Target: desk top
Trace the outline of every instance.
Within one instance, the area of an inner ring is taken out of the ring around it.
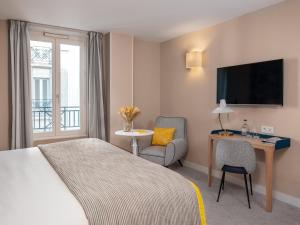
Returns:
[[[224,136],[217,134],[222,130],[213,130],[210,135],[210,138],[215,139],[225,139],[223,138],[230,139],[236,139],[248,141],[254,148],[261,149],[270,148],[275,150],[279,150],[284,149],[290,147],[290,138],[275,136],[263,134],[258,134],[259,138],[260,139],[251,138],[243,136],[242,136],[240,131],[232,130],[227,130],[235,134],[232,136]],[[274,143],[270,143],[266,141],[269,138],[278,138],[281,140],[278,140]]]

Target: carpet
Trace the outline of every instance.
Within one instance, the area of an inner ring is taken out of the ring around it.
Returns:
[[[221,194],[219,202],[216,202],[220,180],[214,179],[213,185],[210,189],[207,184],[207,175],[186,167],[173,166],[169,168],[191,179],[198,184],[203,197],[207,220],[207,225],[300,225],[300,209],[280,201],[273,199],[273,209],[272,213],[269,213],[264,210],[264,204],[265,200],[263,195],[253,192],[254,196],[250,196],[251,205],[252,209],[248,209],[246,193],[244,188],[230,183],[225,183],[225,189]]]

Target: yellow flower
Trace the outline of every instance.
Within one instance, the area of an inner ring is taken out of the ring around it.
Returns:
[[[119,113],[124,120],[128,122],[132,122],[135,117],[139,114],[140,114],[140,111],[138,107],[134,106],[125,105],[120,108]]]

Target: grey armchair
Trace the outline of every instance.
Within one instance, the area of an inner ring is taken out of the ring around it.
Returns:
[[[185,118],[181,117],[169,117],[159,116],[156,120],[155,127],[168,128],[176,128],[173,141],[166,146],[152,146],[150,141],[146,147],[139,151],[139,156],[143,158],[153,162],[161,165],[166,166],[170,165],[178,161],[178,163],[182,166],[181,160],[187,151],[187,123]]]

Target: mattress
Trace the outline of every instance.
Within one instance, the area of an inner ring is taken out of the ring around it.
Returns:
[[[38,148],[23,149],[8,151],[0,151],[0,224],[3,225],[88,225],[88,221],[81,206],[74,196],[70,192],[64,183],[56,173],[48,162],[44,157]]]

